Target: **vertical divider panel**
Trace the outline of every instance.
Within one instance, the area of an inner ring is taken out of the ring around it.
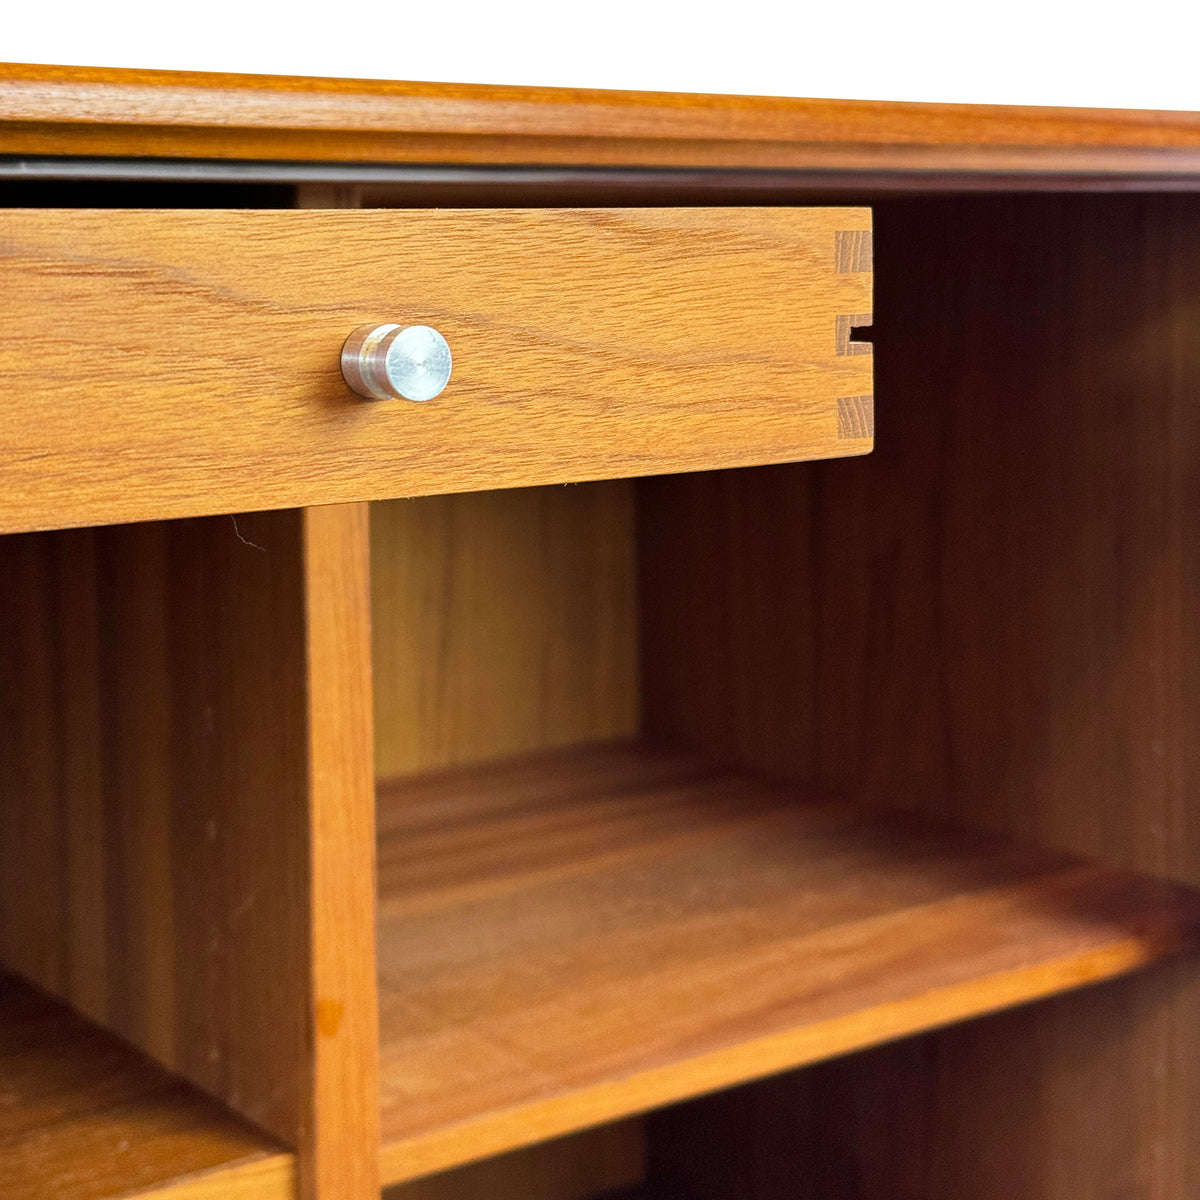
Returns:
[[[307,509],[304,513],[305,581],[307,620],[310,829],[310,900],[313,1074],[312,1128],[300,1166],[301,1183],[310,1197],[376,1198],[379,1188],[378,1010],[375,953],[375,807],[371,675],[368,505],[350,504]]]

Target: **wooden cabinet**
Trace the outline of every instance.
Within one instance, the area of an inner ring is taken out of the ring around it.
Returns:
[[[601,1194],[660,1199],[1191,1197],[1197,1181],[1200,862],[1193,803],[1199,659],[1190,628],[1199,523],[1191,480],[1200,361],[1188,328],[1200,296],[1199,125],[1189,117],[615,95],[9,68],[0,91],[1,227],[10,335],[2,348],[0,608],[0,1196],[334,1198],[581,1200]],[[394,316],[444,330],[456,352],[453,386],[431,405],[360,403],[338,381],[337,350],[355,324]]]

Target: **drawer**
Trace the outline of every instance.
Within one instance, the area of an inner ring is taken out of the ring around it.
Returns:
[[[0,213],[0,276],[7,326],[0,347],[0,530],[9,531],[705,469],[864,453],[872,446],[872,355],[851,331],[871,320],[869,209],[682,208],[611,210],[164,211],[6,210]],[[341,377],[340,353],[351,330],[380,322],[433,325],[450,343],[454,368],[447,388],[428,402],[362,400]]]

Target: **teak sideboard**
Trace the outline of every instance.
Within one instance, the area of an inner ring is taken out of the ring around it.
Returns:
[[[566,1200],[1195,1200],[1200,1181],[1200,115],[738,98],[6,66],[0,74],[0,1198],[198,1200]],[[345,384],[338,356],[354,328],[384,322],[435,326],[454,354],[450,384],[433,401],[363,400]]]

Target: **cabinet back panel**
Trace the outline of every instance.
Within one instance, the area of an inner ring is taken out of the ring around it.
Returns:
[[[616,482],[443,496],[372,505],[372,589],[377,773],[381,778],[575,743],[630,736],[638,726],[632,483]]]

